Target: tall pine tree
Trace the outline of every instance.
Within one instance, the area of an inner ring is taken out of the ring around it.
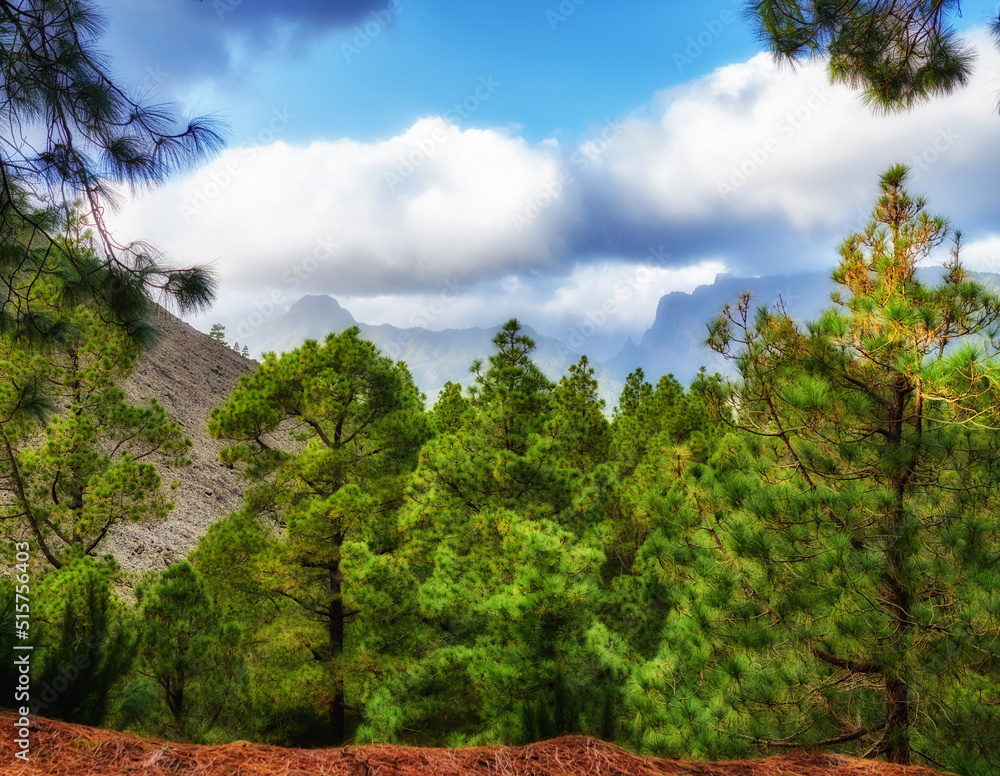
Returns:
[[[475,381],[468,404],[452,388],[443,396],[440,411],[442,433],[426,445],[409,489],[403,524],[407,540],[403,553],[419,589],[418,603],[422,626],[412,644],[412,663],[378,689],[367,708],[367,736],[384,738],[415,730],[426,741],[513,741],[572,731],[601,732],[606,688],[615,683],[607,645],[615,637],[594,618],[601,599],[599,572],[603,563],[604,507],[608,491],[606,465],[595,462],[606,443],[606,425],[588,364],[577,365],[559,387],[552,386],[531,358],[535,343],[513,319],[494,338],[495,353],[471,366]]]
[[[917,268],[949,235],[945,220],[927,214],[924,201],[906,193],[906,167],[888,169],[869,225],[843,242],[833,307],[804,331],[780,310],[751,310],[748,297],[713,321],[708,344],[735,362],[740,376],[725,406],[742,432],[727,439],[716,458],[717,478],[705,477],[698,487],[704,546],[714,548],[718,561],[716,582],[728,592],[717,633],[745,646],[719,667],[730,674],[732,695],[751,720],[744,734],[769,746],[832,746],[907,764],[916,756],[960,770],[982,757],[996,765],[1000,655],[991,624],[1000,605],[1000,570],[996,495],[1000,465],[996,339],[1000,300],[970,279],[955,250],[937,285],[924,284]]]
[[[299,614],[318,626],[310,638],[309,652],[325,669],[328,683],[324,693],[330,743],[341,744],[347,735],[348,685],[350,679],[364,679],[349,667],[351,656],[350,631],[370,633],[377,641],[383,634],[361,625],[367,618],[391,617],[391,613],[371,611],[357,604],[367,595],[361,579],[386,575],[397,538],[396,515],[402,496],[402,476],[415,466],[418,449],[430,433],[419,395],[405,366],[382,356],[371,343],[360,339],[356,327],[318,343],[310,340],[296,350],[279,357],[268,353],[258,371],[243,378],[224,406],[212,411],[209,428],[213,436],[236,443],[223,452],[224,461],[246,465],[247,474],[257,483],[249,495],[247,510],[263,518],[277,520],[285,533],[279,542],[264,544],[250,567],[261,594],[294,602]]]

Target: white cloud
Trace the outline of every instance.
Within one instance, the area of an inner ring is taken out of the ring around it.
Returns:
[[[968,270],[979,271],[994,273],[1000,273],[1000,235],[994,234],[987,237],[963,245],[960,255],[961,261]]]
[[[608,124],[576,149],[551,140],[532,145],[508,129],[461,129],[440,116],[422,119],[398,136],[369,144],[346,139],[301,147],[277,143],[232,149],[196,174],[134,202],[121,219],[127,235],[146,237],[170,250],[178,262],[215,261],[227,314],[250,299],[256,307],[281,308],[305,293],[329,293],[341,299],[361,321],[430,326],[493,325],[514,314],[552,331],[573,327],[583,314],[601,308],[618,284],[648,264],[650,245],[661,245],[673,255],[617,310],[609,329],[627,333],[649,325],[658,295],[682,288],[692,277],[706,283],[721,266],[741,274],[772,274],[833,266],[835,242],[867,220],[879,173],[897,161],[911,164],[913,189],[928,194],[932,211],[948,214],[971,240],[967,254],[979,263],[997,261],[994,183],[1000,176],[993,103],[1000,60],[983,34],[973,35],[981,53],[973,82],[963,91],[900,116],[876,117],[848,90],[830,86],[821,62],[790,72],[762,55],[657,95],[643,114]],[[449,286],[466,289],[431,318],[424,314]]]
[[[706,219],[779,217],[794,229],[804,231],[840,224],[872,200],[878,173],[894,163],[905,162],[913,167],[912,184],[934,185],[963,166],[977,164],[976,177],[985,184],[983,167],[1000,171],[1000,156],[995,153],[996,121],[990,109],[999,57],[982,34],[972,36],[982,53],[972,83],[964,90],[901,115],[875,116],[848,88],[830,85],[824,62],[817,61],[792,69],[775,67],[769,55],[761,54],[744,63],[724,67],[690,84],[664,92],[656,97],[662,111],[653,119],[632,119],[606,155],[605,166],[616,190],[627,192],[630,217],[672,223]]]
[[[721,261],[710,259],[679,268],[665,266],[652,260],[638,263],[613,257],[599,262],[577,265],[566,275],[551,278],[508,275],[492,283],[475,286],[447,283],[434,293],[340,297],[342,304],[360,320],[385,322],[398,326],[440,329],[474,325],[488,327],[500,322],[499,316],[520,318],[543,331],[559,331],[599,321],[602,329],[639,337],[653,319],[660,297],[672,291],[691,291],[699,285],[711,283],[717,274],[727,269]]]
[[[391,288],[429,288],[456,277],[471,279],[523,267],[556,265],[564,260],[563,231],[566,195],[549,193],[559,178],[559,159],[496,130],[462,130],[440,118],[422,119],[401,136],[368,145],[348,140],[297,147],[278,142],[262,147],[231,149],[194,175],[136,202],[122,219],[128,232],[147,236],[170,247],[174,255],[215,260],[221,283],[239,288],[274,282],[287,268],[314,256],[323,260],[309,281],[345,293]]]

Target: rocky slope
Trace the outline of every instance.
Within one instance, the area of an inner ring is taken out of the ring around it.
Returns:
[[[160,466],[163,481],[178,480],[178,486],[172,497],[176,507],[165,521],[151,520],[135,524],[116,526],[102,545],[102,551],[114,554],[126,569],[136,571],[165,567],[187,553],[211,523],[240,506],[243,488],[236,471],[221,464],[217,455],[223,444],[210,438],[206,429],[210,410],[223,403],[242,375],[252,372],[257,364],[193,328],[168,312],[162,310],[155,322],[164,335],[155,349],[143,355],[124,387],[131,402],[146,404],[150,397],[156,397],[174,420],[180,424],[194,445],[188,457],[193,461],[190,466],[176,468]]]

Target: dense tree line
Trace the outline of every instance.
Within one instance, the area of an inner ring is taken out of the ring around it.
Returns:
[[[834,306],[806,328],[743,297],[709,325],[708,345],[733,360],[734,380],[701,374],[686,388],[669,376],[652,385],[635,371],[611,413],[603,405],[586,358],[553,384],[530,359],[534,345],[515,320],[504,327],[465,387],[449,384],[428,411],[405,366],[387,359],[353,330],[265,361],[212,416],[211,433],[230,442],[224,457],[252,482],[242,509],[214,525],[189,559],[135,581],[101,550],[113,525],[170,512],[159,464],[183,466],[189,441],[158,404],[131,406],[118,385],[154,333],[148,323],[155,297],[194,309],[212,300],[213,280],[202,268],[173,269],[147,244],[118,245],[102,223],[118,187],[148,186],[221,144],[218,130],[203,119],[176,127],[168,110],[137,100],[116,84],[97,45],[102,24],[87,1],[0,3],[0,56],[5,132],[0,141],[0,529],[37,550],[32,575],[33,712],[187,740],[255,739],[289,744],[522,742],[572,731],[597,735],[642,752],[689,757],[732,757],[801,745],[935,765],[960,773],[992,773],[998,766],[998,378],[995,361],[1000,301],[970,279],[955,253],[936,286],[921,282],[915,268],[952,233],[905,189],[905,168],[886,172],[870,225],[843,242]],[[875,107],[902,109],[965,84],[971,57],[947,25],[959,3],[768,3],[749,4],[763,40],[781,58],[826,52],[833,78],[856,86]],[[19,630],[12,582],[0,582],[0,655],[7,656]],[[10,659],[2,659],[0,683],[13,688]]]
[[[30,367],[66,390],[67,404],[46,414],[46,433],[14,392],[0,397],[15,424],[5,423],[6,529],[42,547],[37,619],[39,713],[191,740],[253,739],[302,745],[389,741],[426,744],[524,742],[573,731],[598,736],[639,751],[686,757],[732,757],[802,746],[936,765],[960,773],[987,773],[997,768],[1000,655],[996,643],[1000,588],[997,522],[1000,302],[962,269],[957,242],[937,284],[923,283],[916,269],[952,236],[947,224],[907,191],[905,167],[885,172],[870,223],[842,243],[832,308],[806,327],[743,296],[709,324],[707,344],[734,362],[733,380],[700,373],[687,388],[668,375],[652,386],[639,370],[630,375],[616,407],[608,413],[585,357],[554,384],[532,363],[533,342],[513,320],[494,338],[494,352],[471,366],[470,386],[447,385],[429,410],[403,363],[393,363],[352,329],[280,356],[270,354],[211,415],[210,431],[229,443],[223,458],[249,478],[244,507],[212,526],[188,560],[140,580],[127,600],[114,592],[123,572],[99,551],[108,524],[167,509],[154,467],[132,461],[136,450],[159,449],[182,462],[186,441],[155,406],[139,409],[112,401],[115,377],[129,367],[129,338],[89,337],[82,318],[74,336],[39,360],[12,345],[0,367],[13,376]],[[0,638],[12,639],[7,589]]]

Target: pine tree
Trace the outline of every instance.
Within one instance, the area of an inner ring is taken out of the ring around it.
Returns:
[[[103,222],[104,211],[116,204],[120,185],[132,189],[160,183],[173,173],[221,147],[221,134],[212,121],[202,118],[177,127],[169,110],[132,96],[112,77],[106,56],[97,48],[104,24],[89,0],[32,0],[16,3],[0,2],[0,58],[3,62],[2,115],[6,131],[0,167],[0,275],[4,291],[0,297],[0,335],[58,342],[65,325],[35,307],[31,290],[40,275],[58,283],[67,299],[94,304],[100,318],[141,339],[146,337],[156,294],[184,310],[204,307],[214,296],[214,281],[204,268],[170,268],[154,248],[142,242],[119,246]],[[82,216],[94,229],[93,252],[62,252],[61,238],[69,212],[81,202]]]
[[[591,471],[600,464],[607,462],[611,438],[611,427],[604,415],[605,401],[599,397],[599,387],[587,357],[583,356],[579,362],[570,366],[568,375],[564,376],[552,392],[552,403],[558,426],[552,431],[559,436],[569,463],[582,471]]]
[[[392,613],[391,600],[378,599],[389,612],[369,611],[354,604],[379,597],[364,588],[363,580],[390,576],[391,551],[397,542],[396,513],[402,496],[401,477],[415,465],[418,450],[430,432],[419,395],[406,369],[380,354],[371,343],[360,339],[357,327],[329,336],[322,345],[310,340],[297,350],[279,357],[268,353],[258,371],[242,380],[225,405],[211,413],[210,430],[214,437],[236,442],[222,453],[226,462],[246,464],[247,475],[259,483],[248,496],[248,511],[277,518],[285,529],[282,542],[261,547],[268,555],[254,558],[260,595],[284,598],[300,607],[299,614],[320,627],[308,649],[327,672],[325,692],[329,742],[340,744],[346,739],[348,682],[352,678],[350,632],[364,631],[373,635],[375,648],[384,635],[362,627],[367,617],[379,622]],[[297,442],[291,448],[279,439],[287,433]]]
[[[945,220],[927,215],[924,201],[906,193],[906,167],[896,166],[885,172],[871,222],[842,243],[834,307],[803,332],[783,312],[762,309],[751,315],[748,297],[712,323],[709,343],[735,361],[741,375],[728,401],[744,434],[727,439],[717,457],[716,478],[703,476],[698,499],[707,546],[715,546],[719,563],[716,580],[727,592],[718,637],[726,637],[727,623],[744,623],[727,635],[747,648],[727,658],[720,670],[731,673],[730,691],[752,721],[744,733],[766,744],[846,747],[906,764],[916,755],[956,768],[996,761],[999,653],[987,624],[1000,602],[996,507],[998,469],[996,336],[1000,301],[968,277],[955,252],[938,286],[924,285],[917,267],[949,234]]]
[[[613,419],[635,417],[641,404],[648,398],[652,391],[651,385],[646,381],[644,372],[640,367],[628,375],[617,405],[614,410]]]
[[[228,344],[225,339],[225,326],[220,323],[213,323],[208,337],[228,347]]]
[[[187,464],[185,454],[191,443],[155,399],[144,408],[130,404],[118,384],[129,373],[140,351],[132,336],[101,321],[94,305],[77,305],[63,297],[61,283],[43,277],[36,279],[31,298],[35,311],[47,311],[66,324],[60,345],[40,349],[30,342],[0,337],[0,409],[5,420],[0,425],[0,493],[4,493],[0,515],[13,530],[27,529],[51,566],[61,566],[60,555],[72,546],[94,555],[110,529],[118,523],[165,515],[171,507],[156,467],[148,458],[157,455],[165,465]],[[74,239],[66,242],[66,250],[87,250]]]
[[[535,347],[535,341],[522,332],[522,325],[515,319],[510,319],[492,341],[498,352],[488,358],[488,367],[480,361],[475,361],[469,370],[475,375],[475,384],[472,389],[474,404],[483,411],[491,427],[489,431],[502,449],[516,454],[524,451],[530,434],[538,432],[542,426],[553,386],[529,356]]]
[[[618,484],[614,508],[612,555],[619,569],[628,573],[639,550],[658,518],[664,496],[692,462],[706,460],[711,446],[719,435],[719,424],[711,420],[706,405],[706,397],[712,394],[719,382],[718,376],[708,377],[702,370],[687,392],[672,375],[666,375],[659,380],[655,389],[645,381],[640,369],[630,374],[613,416],[609,454],[615,465]]]
[[[137,587],[140,671],[158,685],[170,717],[173,733],[182,739],[201,738],[216,725],[233,700],[242,694],[244,644],[241,626],[225,616],[224,610],[209,599],[204,582],[187,560],[167,568],[152,583]]]
[[[412,480],[402,523],[407,541],[400,552],[416,582],[421,627],[411,641],[412,661],[380,686],[367,706],[365,736],[393,737],[412,730],[431,743],[461,738],[466,741],[526,740],[547,729],[550,718],[563,730],[597,732],[609,715],[602,716],[604,689],[618,679],[607,643],[616,640],[594,617],[601,600],[600,579],[606,474],[580,439],[601,439],[600,406],[586,362],[576,367],[560,389],[551,385],[531,359],[534,344],[517,321],[509,321],[494,339],[495,353],[471,367],[477,381],[467,405],[454,387],[446,393],[435,409],[442,433],[426,444]]]
[[[961,42],[949,25],[952,14],[961,15],[960,1],[956,0],[869,2],[836,3],[824,2],[803,3],[798,0],[765,0],[750,3],[751,18],[756,20],[759,35],[777,57],[794,61],[824,53],[829,56],[828,66],[832,80],[860,90],[865,101],[879,111],[907,110],[936,96],[946,95],[967,84],[974,56],[970,48]]]
[[[448,381],[444,385],[430,414],[432,423],[439,433],[455,433],[473,417],[473,410],[469,399],[463,396],[462,388],[459,384]]]
[[[115,563],[99,562],[77,552],[59,569],[47,569],[36,585],[37,604],[33,610],[36,627],[37,671],[33,677],[32,712],[90,726],[100,726],[117,705],[117,693],[136,657],[136,641],[128,624],[124,605],[112,591],[112,585],[121,575]]]
[[[638,750],[669,757],[719,758],[746,755],[732,740],[718,741],[715,719],[732,712],[725,691],[713,684],[709,657],[712,653],[711,597],[703,580],[715,567],[697,548],[698,512],[692,509],[686,492],[691,482],[697,483],[722,431],[705,406],[717,390],[721,380],[701,370],[686,392],[671,374],[660,379],[654,389],[638,369],[628,378],[613,419],[610,458],[616,473],[606,546],[607,562],[602,572],[609,590],[605,621],[622,643],[619,649],[628,668],[621,690],[625,741]]]

